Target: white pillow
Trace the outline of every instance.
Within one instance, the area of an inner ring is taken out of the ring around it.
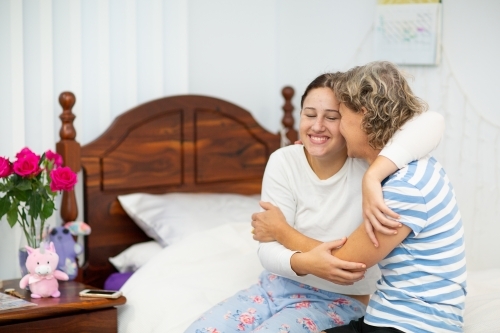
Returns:
[[[158,242],[163,246],[169,245],[193,233],[205,230],[228,223],[250,223],[252,213],[260,211],[259,201],[261,195],[251,195],[203,193],[171,193],[159,195],[140,193],[118,196],[119,201],[126,212],[147,235]]]
[[[158,242],[154,241],[150,241],[148,242],[139,243],[131,246],[114,257],[110,257],[109,260],[117,270],[121,273],[130,272],[134,272],[146,263],[150,259],[155,255],[163,249]]]

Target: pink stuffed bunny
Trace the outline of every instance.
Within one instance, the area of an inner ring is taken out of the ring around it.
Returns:
[[[31,298],[52,297],[59,297],[60,293],[58,289],[58,280],[68,280],[68,275],[65,273],[56,269],[58,264],[59,258],[55,250],[54,244],[50,242],[49,247],[45,248],[43,245],[38,249],[34,249],[28,246],[26,248],[28,252],[28,256],[26,262],[26,267],[29,273],[24,276],[20,281],[20,288],[24,289],[28,284],[32,293]]]

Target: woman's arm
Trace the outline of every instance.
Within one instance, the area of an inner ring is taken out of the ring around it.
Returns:
[[[406,238],[412,233],[418,234],[427,222],[427,214],[414,214],[421,211],[425,201],[423,194],[416,188],[410,186],[406,183],[398,181],[394,181],[392,185],[384,185],[384,191],[390,192],[391,198],[391,208],[400,211],[402,226],[396,235],[387,235],[375,231],[376,235],[381,241],[379,247],[375,248],[372,246],[371,241],[366,232],[363,225],[357,228],[348,238],[345,244],[339,249],[335,249],[331,252],[340,259],[365,263],[367,267],[371,267],[384,258]],[[296,253],[291,257],[292,266],[295,270],[303,274],[309,270],[309,263],[321,260],[330,250],[321,245],[316,248],[306,253]],[[395,194],[399,200],[394,200]]]
[[[379,154],[391,160],[399,169],[411,162],[427,156],[431,152],[438,146],[444,133],[445,128],[444,117],[439,113],[432,111],[427,111],[415,116],[404,124],[400,130],[395,133],[391,139],[385,146]]]
[[[321,262],[325,268],[328,268],[326,262],[333,252],[335,258],[336,257],[343,260],[361,262],[365,263],[367,268],[372,267],[385,257],[408,236],[411,230],[408,226],[401,227],[397,235],[386,235],[375,231],[376,235],[381,240],[381,244],[378,248],[373,248],[372,243],[365,230],[363,225],[360,225],[348,238],[344,245],[337,249],[331,246],[330,243],[324,243],[320,245],[308,252],[300,253],[295,253],[291,258],[291,265],[296,272],[303,275],[308,274],[313,274]]]
[[[265,210],[261,212],[252,214],[252,226],[254,227],[253,238],[261,242],[269,242],[276,241],[288,249],[294,251],[307,252],[322,243],[299,232],[288,223],[284,215],[280,209],[269,202],[260,201],[260,206]]]
[[[380,183],[388,176],[412,161],[417,160],[427,155],[437,147],[443,135],[445,127],[444,121],[444,117],[438,113],[431,111],[427,111],[412,118],[398,131],[394,135],[381,152],[375,161],[368,169],[364,176],[362,185],[363,197],[363,218],[366,231],[373,244],[377,247],[379,244],[374,233],[374,229],[381,233],[388,235],[398,234],[397,228],[402,225],[398,222],[399,216],[387,207],[383,201]]]
[[[253,214],[254,238],[261,241],[258,251],[259,258],[264,268],[276,274],[289,277],[298,276],[291,266],[290,258],[299,251],[307,251],[322,243],[300,233],[294,229],[296,204],[291,186],[281,165],[287,162],[280,160],[279,156],[273,154],[268,162],[264,176],[262,191],[262,199],[271,201],[273,209],[259,213]],[[330,255],[329,262],[330,267],[334,266],[333,273],[321,275],[321,269],[314,270],[317,276],[338,284],[349,285],[363,278],[363,272],[354,273],[347,270],[363,269],[364,265],[359,263],[346,262]],[[272,237],[273,232],[267,232],[267,238],[263,239],[258,238],[263,235],[261,227],[267,222],[272,222],[268,230],[272,230],[276,223],[274,230],[280,230],[277,237]],[[283,245],[277,241],[282,236],[286,236],[282,239],[290,240]],[[340,240],[335,246],[339,246],[344,243]],[[266,203],[262,203],[263,208],[266,209]],[[273,216],[268,216],[268,211]]]

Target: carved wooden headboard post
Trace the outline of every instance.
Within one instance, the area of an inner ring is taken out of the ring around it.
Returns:
[[[76,136],[76,131],[73,125],[73,122],[76,116],[72,113],[72,109],[76,101],[75,95],[70,92],[62,92],[59,97],[59,102],[63,110],[63,111],[60,117],[62,124],[59,134],[61,140],[56,143],[56,152],[62,156],[65,166],[69,167],[72,171],[76,172],[80,171],[81,166],[80,157],[80,144],[75,140]],[[61,209],[60,214],[64,222],[74,221],[78,216],[78,209],[74,190],[72,191],[64,191],[62,196]]]
[[[285,99],[285,103],[282,108],[284,112],[284,115],[282,121],[283,126],[287,129],[286,136],[292,145],[296,141],[298,137],[298,133],[294,128],[294,119],[292,113],[294,109],[293,105],[291,101],[294,95],[294,90],[291,86],[287,86],[282,89],[282,95]]]

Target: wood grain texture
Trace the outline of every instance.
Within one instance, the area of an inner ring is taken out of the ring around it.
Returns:
[[[84,205],[83,210],[84,219],[92,228],[92,234],[85,238],[85,262],[79,278],[84,283],[102,287],[106,278],[116,270],[107,259],[116,255],[131,245],[150,240],[124,212],[117,199],[118,195],[141,192],[156,194],[175,192],[201,192],[255,194],[260,194],[263,173],[270,154],[280,147],[282,137],[277,133],[270,133],[258,124],[248,111],[227,101],[205,96],[185,95],[162,98],[140,105],[118,116],[106,131],[95,140],[81,148],[80,164],[83,170]],[[294,124],[290,119],[289,100],[287,106],[287,119],[284,124]],[[293,91],[287,91],[286,97],[291,99]],[[74,209],[68,206],[60,209]]]
[[[15,288],[17,292],[24,296],[25,300],[37,304],[37,306],[0,311],[0,333],[7,332],[117,332],[117,315],[115,306],[126,304],[126,297],[115,299],[81,297],[77,294],[82,290],[93,287],[73,281],[59,281],[59,289],[62,295],[58,298],[48,298],[34,299],[30,298],[30,292],[19,288],[19,279],[4,281],[4,288]]]

